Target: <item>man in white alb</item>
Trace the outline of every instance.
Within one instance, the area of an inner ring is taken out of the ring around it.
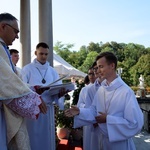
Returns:
[[[100,74],[101,78],[106,79],[102,83],[95,96],[91,108],[82,108],[78,109],[77,107],[73,107],[65,111],[66,116],[70,117],[75,116],[74,126],[77,127],[85,125],[85,124],[98,123],[100,132],[102,135],[102,140],[103,150],[135,150],[135,146],[132,137],[138,133],[139,133],[142,128],[143,124],[143,115],[141,110],[139,106],[134,93],[128,85],[116,74],[117,62],[117,58],[113,53],[109,52],[103,52],[98,55],[96,59],[98,70]]]
[[[47,113],[45,114],[40,114],[38,120],[35,122],[31,120],[27,119],[26,121],[27,123],[27,127],[29,135],[31,147],[32,150],[42,150],[40,149],[47,150],[54,150],[55,148],[55,128],[54,111],[54,107],[53,102],[58,103],[58,102],[59,96],[62,96],[62,93],[65,94],[62,91],[61,95],[57,96],[51,97],[49,97],[49,99],[45,101],[47,108]],[[42,86],[42,85],[46,86],[60,78],[57,72],[52,68],[47,60],[49,52],[49,47],[46,43],[40,42],[42,43],[37,44],[35,53],[36,57],[33,61],[33,62],[27,65],[22,68],[22,77],[23,81],[27,83],[31,86]],[[55,84],[59,84],[63,82],[60,81]]]
[[[79,99],[77,105],[77,107],[82,108],[87,108],[89,107],[89,103],[91,103],[91,100],[87,100],[87,98],[86,98],[88,94],[87,90],[94,84],[95,80],[96,79],[94,74],[93,69],[91,66],[88,71],[88,76],[90,83],[86,86],[82,88],[79,95]],[[91,125],[87,125],[89,126],[83,126],[83,149],[88,150],[88,149],[90,150],[91,140]]]

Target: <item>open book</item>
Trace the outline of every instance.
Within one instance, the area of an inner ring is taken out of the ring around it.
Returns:
[[[49,91],[49,92],[51,96],[54,95],[58,94],[60,90],[60,89],[65,88],[65,90],[69,92],[70,91],[74,90],[75,88],[74,84],[70,82],[69,83],[55,84],[57,82],[67,77],[67,76],[68,75],[64,76],[61,78],[60,78],[57,80],[46,86],[41,86],[40,89],[44,89],[48,91]]]
[[[50,86],[48,90],[49,90],[50,94],[50,95],[54,95],[58,94],[61,88],[65,88],[65,90],[69,92],[75,89],[75,87],[73,83],[65,83],[61,84],[55,85]],[[47,88],[48,88],[48,87],[47,86]]]

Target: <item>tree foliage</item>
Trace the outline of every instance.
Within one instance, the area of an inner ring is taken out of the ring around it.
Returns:
[[[98,54],[98,53],[94,51],[90,51],[92,52],[89,52],[82,66],[80,67],[78,67],[78,69],[83,71],[83,72],[87,73],[87,72],[92,65],[95,60],[95,59]]]
[[[101,42],[98,43],[90,42],[88,46],[82,45],[78,51],[71,51],[74,45],[72,44],[61,44],[63,43],[59,41],[55,44],[54,49],[58,55],[59,55],[69,63],[76,68],[86,73],[87,73],[87,71],[94,61],[96,57],[100,52],[109,51],[113,52],[117,57],[118,59],[118,68],[123,68],[123,73],[121,74],[122,78],[128,85],[133,86],[137,86],[139,81],[137,80],[139,79],[141,73],[144,77],[146,86],[150,86],[150,47],[146,48],[142,45],[133,43],[127,43],[129,44],[123,43],[118,43],[114,41],[110,42],[103,43]]]

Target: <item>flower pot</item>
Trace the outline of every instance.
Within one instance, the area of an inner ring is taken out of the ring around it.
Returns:
[[[61,128],[57,127],[57,135],[59,139],[68,139],[70,134],[70,133],[69,129],[65,128]]]

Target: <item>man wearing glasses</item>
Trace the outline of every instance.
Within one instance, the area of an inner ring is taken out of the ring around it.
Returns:
[[[94,84],[96,78],[93,70],[93,67],[90,67],[88,71],[88,76],[90,83],[86,86],[82,88],[79,95],[79,99],[77,105],[77,107],[82,108],[88,108],[90,106],[92,99],[87,99],[87,95],[90,93],[86,92],[89,90],[87,89],[91,89],[91,88]],[[88,150],[89,150],[92,145],[91,140],[91,136],[92,132],[91,131],[91,126],[93,125],[87,125],[83,127],[83,149]],[[88,91],[90,92],[92,91]]]
[[[14,31],[14,32],[17,36],[19,32],[19,29],[16,29],[17,27],[16,28],[11,25],[6,23],[7,26],[11,27]],[[14,26],[15,26],[15,25],[14,24]]]
[[[80,91],[81,95],[79,98],[79,101],[77,106],[81,108],[87,108],[91,106],[95,95],[98,89],[101,85],[102,80],[98,71],[98,67],[97,66],[96,61],[95,61],[92,66],[88,73],[89,78],[92,78],[96,79],[92,81],[94,81],[90,86],[84,87],[86,88]],[[101,142],[100,137],[101,139],[98,128],[98,124],[94,123],[96,124],[85,126],[84,125],[83,132],[83,149],[88,150],[92,150],[94,146],[94,148],[96,150],[102,149],[101,148]],[[81,101],[83,98],[84,103],[81,103]],[[84,91],[84,94],[81,93],[83,93],[82,91]],[[83,96],[84,95],[84,98]]]
[[[87,89],[86,101],[89,101],[89,106],[87,107],[90,107],[91,106],[97,91],[101,85],[101,83],[103,80],[101,77],[99,72],[98,69],[96,61],[95,61],[92,66],[95,78],[96,78],[95,82]],[[92,125],[89,125],[91,133],[90,136],[90,141],[88,141],[89,145],[90,146],[86,147],[86,150],[92,150],[94,146],[94,150],[98,150],[102,149],[101,134],[100,136],[99,131],[98,124],[96,123]],[[98,146],[95,146],[96,145]]]
[[[40,112],[41,106],[42,106],[40,96],[34,92],[30,90],[28,86],[22,82],[15,72],[14,64],[12,62],[9,51],[7,48],[10,44],[11,46],[13,42],[17,37],[18,40],[18,34],[19,32],[17,20],[14,16],[8,13],[4,13],[0,14],[0,81],[1,85],[0,90],[0,149],[3,150],[19,150],[26,149],[30,150],[30,148],[28,136],[25,124],[24,123],[24,117],[26,117],[32,119],[37,119],[38,116]],[[7,133],[7,138],[6,136]]]

